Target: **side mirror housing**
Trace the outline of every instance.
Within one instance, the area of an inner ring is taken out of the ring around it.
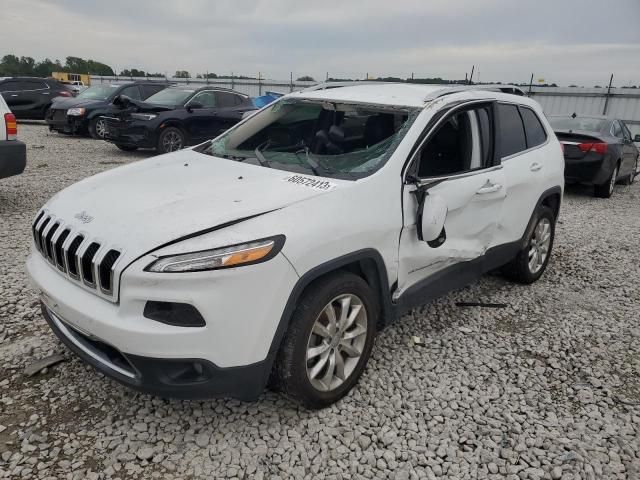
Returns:
[[[640,143],[640,134],[636,134],[633,141],[639,143]]]
[[[197,102],[193,102],[187,105],[187,109],[190,113],[191,112],[196,109],[202,109],[203,107],[203,105],[201,103]]]
[[[438,239],[443,231],[448,211],[447,205],[444,199],[437,195],[430,194],[425,197],[421,215],[419,214],[419,218],[421,230],[419,234],[425,242],[432,242]]]

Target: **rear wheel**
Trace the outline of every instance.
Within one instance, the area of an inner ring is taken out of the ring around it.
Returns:
[[[179,129],[175,127],[167,127],[159,134],[157,149],[159,153],[168,153],[182,149],[186,146],[184,133]]]
[[[594,196],[601,198],[610,198],[613,193],[616,182],[619,169],[619,164],[617,164],[611,174],[608,180],[602,184],[594,186]]]
[[[536,212],[535,216],[528,229],[525,246],[510,263],[505,266],[502,271],[506,277],[518,283],[529,284],[534,282],[540,278],[548,265],[554,241],[556,220],[553,211],[549,208],[545,206],[540,206]]]
[[[106,125],[104,119],[100,117],[98,117],[91,120],[88,128],[90,136],[95,139],[104,139],[105,134],[106,130]]]
[[[309,408],[323,408],[339,400],[353,388],[366,366],[375,339],[378,310],[374,292],[361,277],[347,272],[340,272],[311,284],[302,296],[293,314],[290,325],[279,351],[274,373],[276,386],[284,393]]]
[[[136,151],[138,148],[137,146],[133,146],[120,144],[116,144],[116,147],[121,150],[124,151],[128,152],[132,151]]]

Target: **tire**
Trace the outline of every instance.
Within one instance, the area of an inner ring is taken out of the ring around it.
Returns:
[[[97,117],[92,119],[89,123],[88,130],[90,136],[95,139],[104,139],[105,125],[104,119]]]
[[[294,312],[277,356],[274,372],[274,386],[284,394],[312,410],[327,407],[342,398],[354,387],[365,368],[374,343],[379,310],[377,299],[373,291],[362,278],[354,274],[341,271],[312,283],[301,296]],[[346,329],[340,326],[340,319],[353,317],[352,322]],[[333,336],[328,311],[333,311],[336,319]],[[349,299],[346,318],[339,315]],[[315,355],[307,360],[307,352],[313,351]],[[341,369],[343,378],[337,373]],[[330,368],[334,375],[329,377]]]
[[[634,183],[638,166],[638,159],[636,159],[632,170],[628,177],[626,178],[624,183],[627,185],[631,185]]]
[[[133,146],[120,144],[115,144],[117,148],[123,151],[128,152],[139,150],[137,146]]]
[[[555,216],[551,209],[545,206],[541,206],[537,210],[527,230],[525,247],[521,249],[513,260],[502,268],[502,272],[505,277],[515,282],[525,284],[530,284],[538,280],[542,275],[546,269],[552,252],[555,234],[555,227],[556,221]],[[532,264],[534,255],[537,255],[537,261]],[[543,232],[548,232],[548,241],[546,234]]]
[[[186,146],[185,137],[184,133],[179,128],[173,127],[166,127],[160,134],[158,138],[157,149],[158,153],[168,153],[182,149]]]
[[[617,180],[617,176],[619,169],[619,164],[617,164],[612,172],[610,177],[602,184],[594,186],[594,195],[599,198],[610,198],[613,193],[615,185]]]

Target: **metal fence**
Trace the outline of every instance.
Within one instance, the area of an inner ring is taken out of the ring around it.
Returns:
[[[633,134],[640,134],[640,89],[626,88],[596,88],[562,87],[532,87],[530,96],[540,103],[547,114],[570,114],[575,113],[583,115],[607,115],[624,120]]]

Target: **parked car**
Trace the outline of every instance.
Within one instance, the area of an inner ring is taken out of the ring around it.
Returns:
[[[47,114],[46,119],[50,129],[62,133],[79,134],[89,134],[92,138],[104,139],[105,123],[102,116],[109,111],[110,105],[117,96],[124,95],[133,99],[145,99],[166,88],[168,84],[145,81],[121,84],[97,84],[82,91],[74,98],[56,99]]]
[[[538,103],[526,97],[501,93],[499,87],[413,85],[376,83],[310,90],[287,95],[214,139],[199,146],[127,165],[89,178],[57,194],[39,212],[33,223],[33,247],[26,267],[41,296],[43,314],[55,334],[80,357],[105,374],[133,388],[167,397],[198,398],[224,395],[251,400],[261,393],[271,376],[276,387],[311,408],[325,407],[348,393],[365,368],[377,332],[411,308],[464,285],[488,271],[500,268],[509,279],[526,284],[537,281],[549,263],[564,184],[562,150]]]
[[[143,148],[155,149],[160,153],[167,153],[200,143],[208,139],[215,137],[240,121],[244,113],[256,109],[249,96],[230,90],[206,86],[200,87],[176,86],[164,90],[141,102],[121,97],[114,102],[114,106],[105,119],[107,131],[104,139],[111,142],[121,149],[127,151]]]
[[[630,131],[622,120],[604,116],[583,116],[574,114],[570,115],[549,116],[549,121],[563,147],[565,162],[565,179],[567,183],[586,183],[594,186],[594,193],[596,197],[609,198],[613,193],[615,184],[619,181],[629,184],[633,183],[638,169],[638,148],[634,145]]]
[[[0,95],[0,179],[19,174],[24,171],[26,164],[26,147],[24,143],[17,140],[18,127],[17,126],[17,121],[14,114],[10,111],[3,97]]]
[[[45,119],[45,114],[55,97],[72,97],[73,93],[71,89],[55,79],[51,79],[28,77],[9,77],[0,79],[0,93],[4,98],[8,106],[17,119]]]
[[[87,88],[89,88],[81,81],[72,81],[70,82],[62,82],[66,85],[74,92],[74,95],[76,95]]]

